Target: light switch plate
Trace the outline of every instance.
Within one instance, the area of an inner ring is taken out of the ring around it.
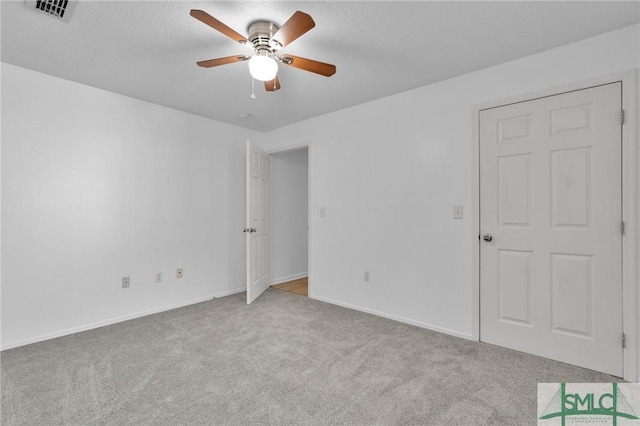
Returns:
[[[462,219],[463,217],[463,206],[461,205],[454,205],[453,208],[453,218],[456,219]]]

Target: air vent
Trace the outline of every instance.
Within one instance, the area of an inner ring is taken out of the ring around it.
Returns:
[[[30,8],[41,12],[65,22],[69,22],[72,10],[75,7],[76,1],[64,0],[25,0],[25,5]]]

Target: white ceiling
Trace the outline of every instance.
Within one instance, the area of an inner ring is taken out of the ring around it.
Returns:
[[[462,1],[356,2],[301,1],[291,2],[207,1],[138,2],[94,1],[78,2],[68,24],[26,7],[23,1],[1,1],[2,61],[146,101],[259,131],[267,131],[312,117],[529,55],[639,22],[639,1],[545,1],[523,2]],[[266,93],[261,82],[256,82],[256,99],[251,99],[251,79],[246,61],[208,69],[197,67],[196,61],[244,53],[249,50],[189,16],[191,8],[203,9],[243,35],[251,21],[267,19],[281,26],[297,9],[311,14],[317,26],[281,51],[335,64],[338,72],[329,78],[281,65],[278,75],[283,88],[279,91]],[[239,118],[242,113],[252,114],[250,119]]]

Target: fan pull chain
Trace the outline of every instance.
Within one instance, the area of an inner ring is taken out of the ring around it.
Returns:
[[[252,76],[252,88],[251,99],[256,99],[255,92],[255,80]]]

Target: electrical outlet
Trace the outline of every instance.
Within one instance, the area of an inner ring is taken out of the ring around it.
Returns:
[[[122,288],[129,288],[130,286],[130,277],[123,277],[122,280]]]
[[[365,271],[364,274],[363,278],[364,282],[369,282],[370,280],[370,275],[369,271]]]
[[[162,272],[157,272],[155,275],[155,282],[157,283],[161,283],[163,280],[163,276]]]
[[[176,273],[176,278],[183,278],[183,268],[177,268]]]

